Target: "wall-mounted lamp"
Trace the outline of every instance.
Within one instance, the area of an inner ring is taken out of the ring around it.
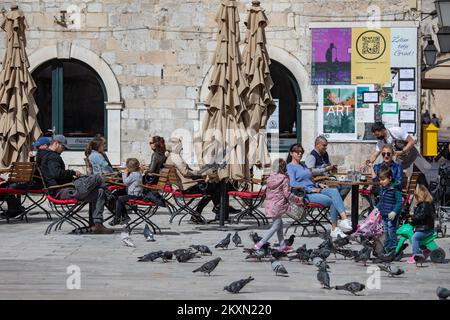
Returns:
[[[431,40],[431,36],[428,36],[427,38],[428,40],[427,45],[424,49],[425,62],[427,66],[434,66],[436,62],[437,56],[438,51],[435,45],[433,40]]]
[[[437,34],[441,53],[446,53],[450,52],[450,0],[436,0],[435,3],[437,13],[439,20],[439,24],[440,28]]]
[[[54,17],[54,22],[66,28],[68,27],[68,25],[66,19],[66,15],[67,11],[65,10],[61,10],[60,13],[60,18]]]

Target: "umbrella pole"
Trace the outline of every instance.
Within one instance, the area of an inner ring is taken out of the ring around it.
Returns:
[[[226,184],[225,178],[220,181],[220,226],[224,226],[225,218],[226,216],[228,220],[229,214],[229,199],[226,186],[227,182]]]

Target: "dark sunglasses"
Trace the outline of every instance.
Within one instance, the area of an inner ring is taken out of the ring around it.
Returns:
[[[382,155],[383,157],[387,156],[390,157],[391,155],[391,153],[389,152],[383,152]]]

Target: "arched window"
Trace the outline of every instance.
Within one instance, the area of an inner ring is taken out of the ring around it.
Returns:
[[[90,67],[81,61],[74,59],[53,59],[39,66],[32,74],[37,85],[37,89],[34,97],[39,108],[38,121],[42,131],[53,130],[58,134],[63,134],[67,137],[70,150],[83,150],[86,144],[97,134],[106,135],[106,114],[105,103],[107,99],[104,85],[97,73]]]
[[[272,97],[278,104],[278,109],[274,114],[278,113],[279,141],[280,142],[279,147],[281,152],[285,152],[289,149],[290,145],[301,141],[301,114],[299,106],[299,102],[301,101],[301,95],[300,88],[292,73],[283,65],[274,60],[271,60],[270,71],[274,85],[271,90]],[[271,146],[269,144],[269,151]]]

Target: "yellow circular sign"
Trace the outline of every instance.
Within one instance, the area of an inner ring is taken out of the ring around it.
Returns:
[[[356,48],[358,53],[363,59],[371,61],[378,59],[383,55],[386,49],[386,40],[383,35],[376,31],[371,30],[363,33],[359,36],[356,42]]]

